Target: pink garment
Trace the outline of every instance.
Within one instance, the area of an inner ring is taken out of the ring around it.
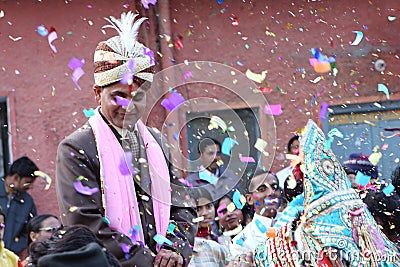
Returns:
[[[94,115],[88,120],[93,130],[97,146],[99,156],[103,206],[105,210],[105,216],[110,222],[109,227],[130,237],[130,232],[135,226],[139,226],[140,230],[136,234],[136,240],[144,243],[144,236],[141,222],[133,179],[131,174],[123,175],[118,168],[122,160],[125,160],[125,153],[115,135],[99,113],[99,108],[97,108]],[[168,228],[169,223],[171,199],[171,190],[167,190],[170,186],[170,178],[167,164],[163,152],[155,139],[142,122],[138,121],[137,126],[140,133],[146,146],[146,152],[149,165],[149,170],[151,182],[153,213],[155,218],[156,230],[158,234],[165,236]]]

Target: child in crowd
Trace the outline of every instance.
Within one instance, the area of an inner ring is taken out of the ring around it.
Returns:
[[[279,186],[279,181],[275,174],[272,173],[263,169],[257,169],[253,177],[250,181],[248,187],[248,194],[246,194],[246,200],[249,205],[252,206],[255,212],[252,220],[244,229],[244,230],[233,238],[232,243],[230,247],[230,251],[233,257],[252,251],[256,248],[257,244],[265,240],[268,234],[269,229],[273,226],[279,216],[278,210],[281,203],[281,190]]]
[[[201,186],[194,189],[194,198],[196,201],[198,212],[198,229],[193,249],[193,254],[189,265],[190,267],[207,266],[223,267],[228,264],[229,254],[228,248],[218,243],[217,244],[218,236],[212,230],[211,223],[215,221],[215,209],[210,192]]]
[[[19,260],[18,256],[11,251],[5,248],[3,239],[5,224],[5,216],[1,211],[0,214],[0,266],[3,267],[22,267],[21,261]]]

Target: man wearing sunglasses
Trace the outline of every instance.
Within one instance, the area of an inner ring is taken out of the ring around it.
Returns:
[[[33,199],[27,192],[32,186],[36,178],[35,172],[39,170],[35,163],[26,157],[22,157],[13,162],[5,178],[0,179],[0,207],[2,211],[6,216],[6,225],[4,233],[4,239],[5,247],[17,254],[22,258],[26,257],[26,252],[28,234],[26,230],[26,226],[31,218],[37,215],[35,204]]]

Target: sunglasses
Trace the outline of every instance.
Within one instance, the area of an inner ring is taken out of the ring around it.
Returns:
[[[53,232],[55,232],[63,229],[63,228],[62,224],[61,226],[57,227],[45,227],[37,229],[40,231]]]
[[[5,228],[5,224],[4,223],[0,223],[0,229],[4,229]]]

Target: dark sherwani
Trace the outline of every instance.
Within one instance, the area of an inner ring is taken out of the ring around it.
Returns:
[[[150,194],[151,181],[145,163],[138,166],[140,173],[135,179],[135,187],[144,235],[145,243],[149,249],[136,245],[130,251],[129,259],[126,259],[121,247],[121,243],[132,244],[129,237],[110,229],[103,219],[104,213],[100,191],[90,196],[82,195],[75,190],[73,184],[77,177],[82,176],[86,178],[84,182],[87,187],[100,189],[100,167],[94,135],[90,125],[86,124],[63,140],[58,147],[56,167],[56,191],[61,214],[61,219],[64,225],[71,225],[82,224],[88,226],[117,258],[123,266],[153,266],[154,256],[157,244],[153,239],[156,232],[152,201]],[[169,235],[165,236],[175,244],[173,246],[163,245],[163,247],[180,253],[184,257],[185,267],[189,263],[197,227],[192,221],[197,215],[192,203],[188,203],[188,194],[173,174],[172,166],[170,166],[172,195],[172,203],[181,203],[180,207],[172,205],[170,213],[170,221],[178,226],[175,235]],[[167,144],[160,134],[149,128],[150,132],[160,144]],[[141,149],[139,157],[147,159],[142,138],[138,137]],[[111,126],[116,137],[120,140],[120,136]],[[165,150],[165,155],[170,155]]]
[[[2,213],[4,213],[6,217],[5,224],[6,225],[3,238],[6,248],[12,251],[17,254],[19,253],[27,247],[27,242],[28,234],[26,230],[26,226],[31,218],[37,215],[36,208],[32,197],[26,192],[19,192],[14,194],[9,201],[5,187],[5,183],[4,179],[0,179],[0,206]]]

